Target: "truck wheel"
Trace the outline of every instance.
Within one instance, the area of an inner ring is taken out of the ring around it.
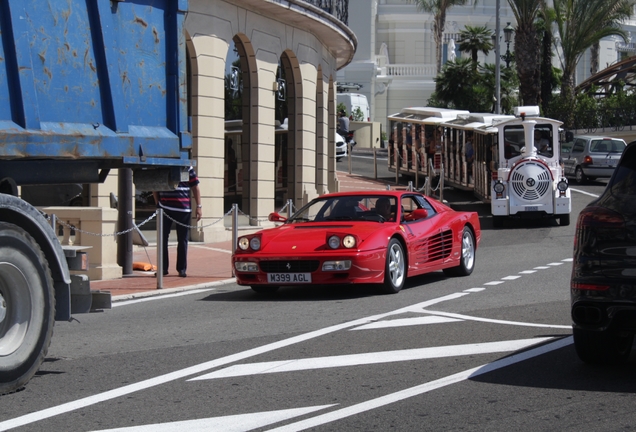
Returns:
[[[53,331],[55,307],[55,301],[52,277],[46,259],[39,246],[28,233],[16,225],[0,222],[0,394],[16,391],[23,387],[36,372],[46,356]]]
[[[585,363],[597,365],[623,363],[627,361],[630,353],[633,341],[633,334],[629,333],[619,333],[614,330],[594,331],[573,328],[574,345],[578,356]]]

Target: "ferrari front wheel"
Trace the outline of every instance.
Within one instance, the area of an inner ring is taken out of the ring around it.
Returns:
[[[391,239],[388,245],[387,249],[385,269],[385,274],[383,290],[385,293],[392,294],[398,293],[404,285],[406,276],[406,259],[402,245],[397,239]]]
[[[444,273],[450,276],[467,276],[472,273],[475,265],[475,250],[476,250],[474,237],[470,228],[466,226],[463,229],[461,241],[461,254],[459,264],[455,267],[444,269]]]

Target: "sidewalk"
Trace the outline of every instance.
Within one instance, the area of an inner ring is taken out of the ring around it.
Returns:
[[[120,279],[97,281],[91,281],[91,290],[110,291],[113,302],[137,298],[171,293],[186,290],[209,287],[231,283],[235,281],[232,273],[231,264],[232,245],[230,241],[211,243],[190,242],[188,252],[188,265],[186,278],[179,277],[175,270],[176,256],[176,242],[171,239],[169,246],[169,257],[170,265],[169,274],[163,277],[163,289],[157,289],[157,280],[153,271],[133,271],[133,275],[127,275]],[[341,191],[365,190],[374,189],[386,189],[387,181],[378,180],[348,173],[344,171],[338,171],[338,176]],[[142,262],[157,265],[156,254],[156,241],[154,233],[148,235],[149,247],[134,246],[133,253],[133,262]],[[346,169],[344,163],[341,168]]]

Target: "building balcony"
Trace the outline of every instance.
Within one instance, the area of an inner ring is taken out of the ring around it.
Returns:
[[[349,0],[304,0],[304,2],[308,3],[323,10],[324,11],[334,16],[339,20],[346,25],[348,25],[348,4]]]
[[[431,81],[436,75],[436,64],[396,64],[378,65],[377,67],[378,73],[375,79],[381,82],[383,81],[398,80],[422,80]]]

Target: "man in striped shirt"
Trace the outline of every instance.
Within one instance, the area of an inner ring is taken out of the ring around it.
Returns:
[[[167,191],[153,192],[156,204],[162,208],[164,212],[162,238],[163,236],[163,276],[168,275],[169,262],[168,251],[168,241],[173,221],[176,223],[177,241],[178,240],[176,269],[180,277],[187,277],[187,255],[188,241],[192,210],[191,203],[191,192],[193,197],[196,202],[196,219],[198,223],[202,216],[202,209],[198,178],[194,170],[191,166],[189,169],[189,180],[186,182],[180,182],[175,190]]]

